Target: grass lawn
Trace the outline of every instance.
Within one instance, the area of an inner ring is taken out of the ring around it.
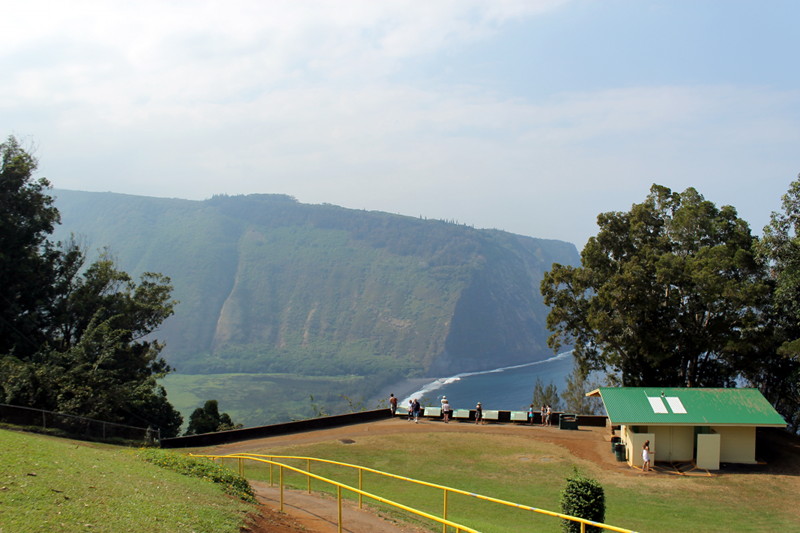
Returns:
[[[355,464],[557,512],[566,477],[577,467],[583,474],[598,480],[606,491],[606,523],[642,532],[706,531],[796,531],[800,523],[800,445],[790,439],[782,442],[771,466],[732,468],[712,477],[693,477],[665,474],[641,475],[618,465],[578,458],[560,438],[566,432],[537,428],[463,425],[407,424],[397,419],[341,429],[339,436],[325,431],[304,433],[259,450],[249,445],[249,452],[309,456]],[[156,532],[161,531],[238,532],[253,506],[224,494],[219,485],[178,474],[141,460],[134,449],[0,430],[0,533],[54,531]],[[449,495],[449,518],[484,532],[535,531],[560,532],[560,520],[459,495]],[[439,490],[388,479],[367,472],[363,489],[439,516],[444,498]],[[357,486],[357,474],[341,467],[314,465],[313,472]],[[268,481],[268,468],[246,464],[245,477]],[[287,483],[305,489],[305,477],[288,473]],[[437,525],[400,515],[404,519],[441,532]],[[369,504],[386,514],[399,515],[381,504]],[[324,490],[321,482],[314,481],[312,490]]]
[[[91,531],[139,533],[190,531],[203,532],[239,532],[247,514],[255,507],[225,494],[219,485],[173,472],[141,460],[132,449],[5,430],[0,431],[0,533],[18,533],[52,531],[64,532]]]
[[[400,432],[387,435],[359,436],[353,443],[345,444],[338,439],[301,445],[279,446],[254,452],[317,457],[355,464],[553,511],[560,511],[559,499],[567,478],[576,466],[584,475],[597,479],[604,487],[606,498],[606,523],[643,532],[706,531],[792,531],[800,528],[800,507],[797,503],[800,486],[796,465],[800,458],[795,454],[793,474],[765,473],[756,468],[707,477],[692,477],[667,474],[648,475],[634,474],[627,470],[603,468],[592,462],[576,458],[565,447],[519,435],[488,433]],[[457,495],[449,495],[449,519],[486,532],[531,531],[561,531],[560,520]],[[373,474],[364,474],[364,490],[441,516],[443,496],[440,490],[389,480]],[[312,472],[357,486],[357,474],[339,467],[315,465]],[[249,478],[268,480],[268,469],[248,463],[244,475]],[[287,480],[298,488],[306,488],[305,477],[289,473]],[[313,490],[323,490],[322,482],[313,482]],[[427,522],[426,527],[441,530]],[[295,466],[306,468],[304,461]]]

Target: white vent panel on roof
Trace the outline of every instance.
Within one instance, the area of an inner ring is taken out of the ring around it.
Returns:
[[[686,414],[687,412],[681,401],[679,397],[666,397],[666,400],[669,406],[673,413],[678,414]]]
[[[669,412],[660,397],[647,397],[654,412],[655,413],[662,414],[666,414]]]

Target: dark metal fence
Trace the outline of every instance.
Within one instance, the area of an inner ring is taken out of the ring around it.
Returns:
[[[391,412],[388,408],[344,414],[276,424],[265,426],[252,427],[202,434],[160,439],[160,447],[165,448],[182,448],[211,446],[248,440],[349,425],[370,422],[392,417]],[[576,419],[578,426],[590,426],[605,427],[607,418],[605,415],[577,415]],[[498,411],[498,422],[510,422],[510,411]],[[561,413],[554,413],[551,423],[557,427],[559,423],[559,417]],[[470,416],[474,421],[474,410],[470,410]]]
[[[160,440],[160,433],[158,429],[136,427],[97,420],[79,416],[25,407],[4,404],[0,404],[0,421],[9,424],[46,429],[56,429],[78,437],[96,440],[112,440],[117,439],[147,443],[153,443]]]
[[[160,447],[165,448],[177,448],[211,446],[254,439],[343,426],[374,421],[391,417],[390,409],[382,409],[322,417],[263,426],[253,427],[164,439],[160,441]]]

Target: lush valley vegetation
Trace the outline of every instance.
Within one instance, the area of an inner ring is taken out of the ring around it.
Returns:
[[[385,383],[408,377],[494,368],[548,358],[546,312],[537,287],[552,262],[576,263],[578,256],[573,245],[443,222],[322,205],[305,205],[281,195],[220,196],[201,202],[55,190],[54,195],[63,220],[54,237],[63,241],[75,233],[90,253],[105,246],[122,267],[134,273],[154,271],[170,275],[179,305],[157,334],[166,344],[164,358],[178,371],[165,381],[172,398],[196,396],[182,386],[199,380],[220,393],[199,399],[215,398],[237,420],[249,425],[312,415],[311,394],[336,413],[346,397],[361,403]],[[304,390],[278,385],[260,389],[262,375],[282,376],[289,384],[312,380],[317,386]],[[177,402],[183,413],[200,405]]]

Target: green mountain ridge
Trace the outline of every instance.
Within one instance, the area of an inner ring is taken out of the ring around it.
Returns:
[[[172,278],[175,298],[180,301],[174,316],[166,321],[156,336],[167,343],[163,355],[179,374],[286,373],[309,376],[376,376],[372,384],[410,376],[438,376],[536,361],[553,355],[546,345],[546,310],[539,292],[539,282],[552,263],[578,264],[579,258],[575,245],[445,222],[335,206],[302,204],[284,195],[216,196],[206,201],[154,198],[119,194],[54,190],[55,204],[63,218],[53,238],[64,241],[74,234],[91,254],[107,246],[121,268],[135,276],[147,271],[160,272]]]

